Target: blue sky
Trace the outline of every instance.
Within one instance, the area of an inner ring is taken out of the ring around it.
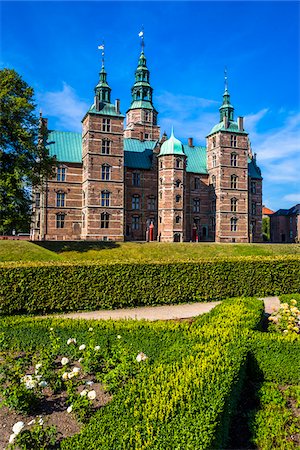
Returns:
[[[147,63],[151,73],[151,83],[154,89],[154,104],[159,113],[160,129],[169,133],[173,124],[176,136],[184,141],[191,135],[196,143],[204,145],[206,135],[219,120],[219,109],[224,88],[224,66],[228,67],[229,89],[236,116],[245,116],[245,125],[264,177],[263,190],[263,204],[273,209],[288,208],[300,201],[300,77],[299,70],[300,36],[299,32],[300,12],[299,2],[277,1],[255,2],[226,1],[196,2],[169,1],[141,2],[110,1],[74,2],[9,1],[1,3],[1,35],[0,66],[14,68],[35,90],[38,107],[49,120],[49,128],[59,130],[80,131],[82,117],[93,101],[93,90],[98,80],[101,56],[97,47],[104,39],[106,50],[105,63],[112,92],[112,99],[121,99],[121,109],[124,114],[130,105],[130,91],[140,50],[139,32],[144,25]]]

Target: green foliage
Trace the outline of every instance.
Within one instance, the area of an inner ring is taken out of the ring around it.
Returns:
[[[0,266],[0,314],[35,313],[49,313],[55,311],[61,311],[106,309],[186,302],[216,300],[238,295],[247,296],[261,296],[280,294],[294,290],[300,290],[300,258],[290,257],[257,258],[214,261],[204,261],[200,263],[156,264],[116,264],[112,265],[56,263],[46,264],[34,264],[4,265]]]
[[[270,242],[270,217],[263,217],[262,222],[262,226],[263,240],[268,242],[269,240]]]
[[[289,303],[281,303],[279,310],[275,312],[268,318],[270,322],[269,330],[282,333],[295,333],[300,334],[300,311],[298,308],[297,302],[295,298],[290,299]]]
[[[41,177],[51,175],[54,159],[49,157],[43,142],[45,137],[45,128],[41,127],[40,141],[38,144],[38,120],[35,115],[34,93],[32,88],[13,70],[5,68],[0,71],[0,108],[1,112],[0,133],[0,233],[10,233],[14,227],[17,231],[29,230],[30,216],[30,208],[29,185],[39,185]]]
[[[35,420],[35,423],[31,427],[27,427],[15,436],[13,443],[9,445],[8,449],[13,450],[50,450],[56,448],[57,431],[55,426],[45,426],[40,418],[39,420]]]
[[[260,402],[260,410],[256,412],[251,422],[251,426],[253,435],[253,442],[259,449],[264,450],[283,449],[290,450],[299,448],[299,440],[297,443],[297,436],[300,432],[300,419],[293,414],[293,410],[289,405],[294,402],[299,405],[299,398],[300,386],[291,386],[286,389],[280,388],[278,384],[266,382],[262,386],[258,393],[258,397]]]

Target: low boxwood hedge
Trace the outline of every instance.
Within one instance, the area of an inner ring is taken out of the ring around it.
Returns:
[[[270,258],[252,257],[194,263],[159,264],[114,264],[110,265],[88,264],[63,264],[59,263],[45,264],[26,264],[14,265],[4,264],[0,266],[0,314],[33,313],[48,313],[56,311],[107,309],[196,301],[208,301],[237,296],[258,296],[275,295],[291,292],[300,292],[300,257],[286,257]]]

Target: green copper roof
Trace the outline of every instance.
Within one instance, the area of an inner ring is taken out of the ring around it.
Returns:
[[[203,174],[207,174],[207,162],[206,147],[201,146],[197,146],[191,147],[187,145],[184,145],[184,153],[186,154],[187,158],[187,166],[186,170],[187,172]]]
[[[63,162],[67,162],[82,163],[82,138],[81,133],[71,132],[49,131],[46,147],[48,148],[50,156],[56,155],[58,161]]]
[[[133,101],[130,107],[130,110],[134,109],[138,109],[142,108],[146,109],[153,110],[154,108],[151,102],[146,100],[135,100],[137,101]]]
[[[125,116],[120,113],[117,113],[116,110],[115,105],[114,105],[110,103],[102,103],[102,107],[100,111],[97,111],[94,103],[89,109],[88,112],[89,113],[101,115],[105,115],[119,117],[124,118]]]
[[[239,130],[237,122],[230,121],[227,128],[226,129],[223,121],[221,122],[220,122],[214,126],[208,135],[209,136],[219,131],[232,132],[247,135],[248,133],[244,131],[241,131]]]
[[[137,139],[129,139],[124,138],[124,159],[125,167],[136,169],[148,169],[148,170],[152,168],[153,150],[155,148],[157,141],[140,141]]]
[[[159,156],[168,155],[174,155],[183,156],[185,155],[181,141],[174,137],[173,128],[171,134],[170,138],[163,143],[160,150]]]

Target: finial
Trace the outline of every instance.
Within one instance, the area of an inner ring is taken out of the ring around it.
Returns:
[[[171,132],[171,137],[174,137],[174,128],[172,125]]]
[[[102,68],[104,68],[104,63],[105,49],[104,40],[103,43],[100,45],[98,47],[99,50],[102,50]]]
[[[144,26],[142,26],[142,28],[138,35],[141,39],[142,54],[144,51],[145,44],[144,41]]]
[[[225,88],[225,93],[228,89],[228,81],[227,72],[227,68],[225,65],[224,72]]]

